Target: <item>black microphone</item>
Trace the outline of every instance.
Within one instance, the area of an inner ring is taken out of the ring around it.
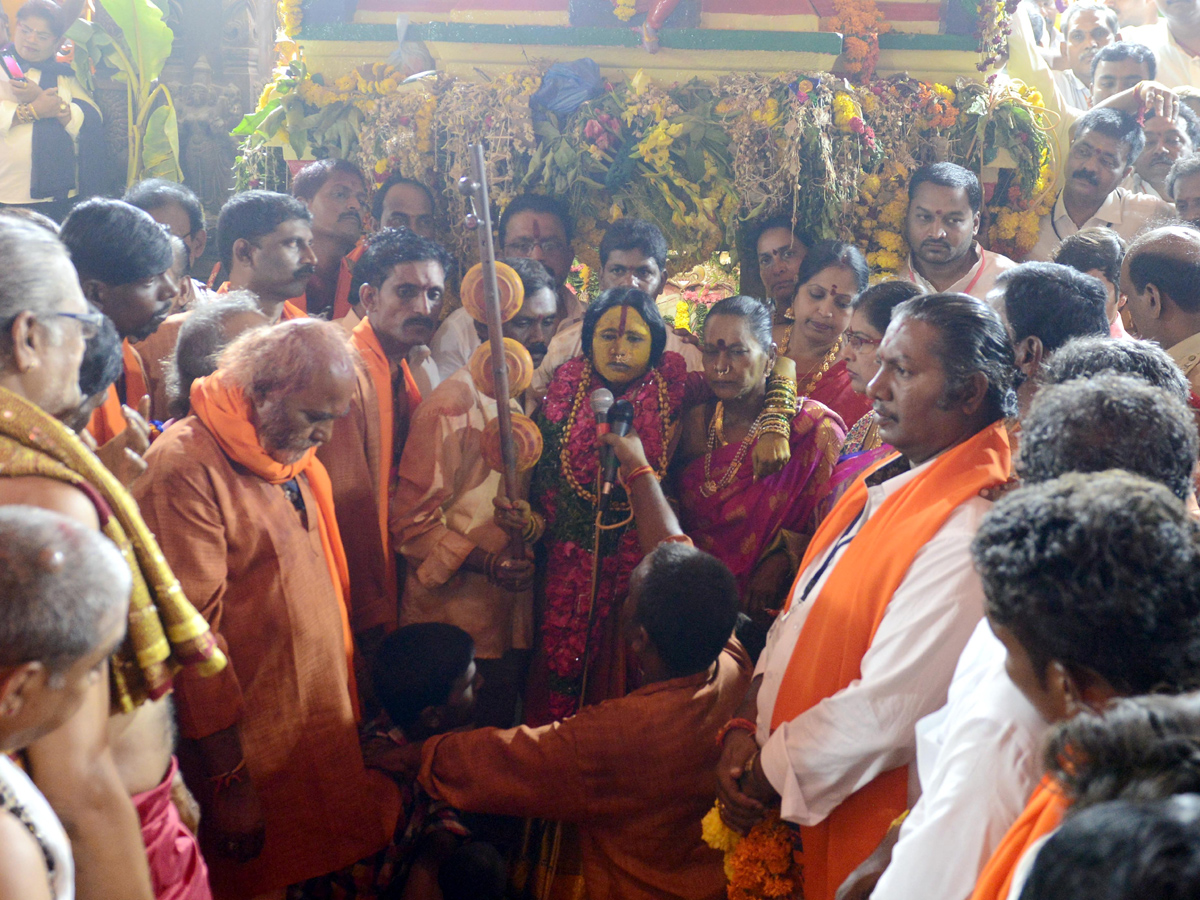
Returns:
[[[607,509],[613,486],[616,480],[619,461],[612,448],[605,446],[601,456],[603,471],[598,510],[602,513]],[[622,437],[629,433],[634,417],[634,408],[628,400],[617,400],[607,413],[609,432]]]

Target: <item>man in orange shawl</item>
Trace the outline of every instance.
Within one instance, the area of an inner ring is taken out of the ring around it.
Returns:
[[[194,381],[191,392],[192,415],[168,428],[149,450],[149,470],[135,487],[143,512],[189,596],[211,625],[231,664],[220,675],[204,680],[183,676],[177,682],[178,723],[188,752],[183,764],[200,790],[206,830],[202,832],[216,898],[250,898],[338,871],[383,849],[395,831],[400,801],[393,781],[366,769],[358,742],[358,704],[348,612],[349,580],[328,475],[314,453],[349,407],[355,381],[353,357],[336,325],[305,319],[247,332],[227,348],[215,374]]]
[[[95,197],[76,206],[63,224],[61,236],[71,255],[85,297],[112,321],[123,341],[124,373],[109,390],[103,404],[93,413],[87,430],[101,447],[126,431],[126,409],[138,412],[148,394],[147,366],[132,343],[145,340],[157,330],[169,313],[179,287],[172,271],[174,256],[169,234],[147,213],[122,201]],[[123,442],[139,452],[145,448],[131,432]]]
[[[1007,670],[1014,683],[1049,723],[1064,721],[1085,710],[1100,711],[1116,696],[1133,696],[1162,691],[1179,692],[1194,687],[1196,671],[1195,647],[1200,639],[1200,553],[1196,527],[1178,497],[1161,484],[1125,472],[1111,471],[1095,474],[1071,474],[1026,487],[1004,498],[982,523],[973,548],[987,598],[987,615],[993,631],[1007,649]],[[1070,802],[1055,780],[1045,777],[986,865],[977,882],[973,900],[1006,900],[1025,855],[1058,826]]]
[[[85,342],[105,320],[84,301],[79,281],[62,244],[45,230],[11,219],[0,220],[0,320],[6,322],[0,377],[0,505],[32,505],[59,512],[105,534],[122,551],[132,577],[128,636],[107,664],[108,677],[94,680],[79,712],[67,724],[25,748],[29,772],[70,833],[80,900],[147,900],[156,894],[176,900],[207,900],[207,877],[197,844],[169,802],[153,811],[141,807],[146,792],[170,795],[178,786],[172,756],[169,693],[175,671],[188,665],[196,675],[213,674],[225,665],[205,622],[188,602],[127,491],[80,439],[57,419],[75,415],[80,403],[79,370]],[[144,831],[153,823],[154,840]]]
[[[349,341],[359,354],[349,415],[340,420],[317,456],[330,472],[336,511],[349,563],[351,621],[357,634],[379,627],[395,628],[398,612],[396,560],[388,530],[389,506],[396,480],[396,466],[404,448],[412,416],[421,398],[406,358],[413,347],[428,343],[436,329],[444,294],[445,273],[450,257],[440,246],[407,230],[389,230],[369,236],[356,270],[364,281],[359,294],[366,316],[353,329]]]
[[[258,298],[261,310],[272,324],[304,316],[303,297],[307,282],[316,270],[317,258],[313,248],[312,215],[303,203],[287,195],[267,191],[253,190],[237,194],[224,205],[218,218],[218,245],[221,269],[227,278],[217,290],[222,293],[232,290],[247,290]]]
[[[842,881],[868,855],[908,803],[908,764],[914,759],[916,720],[942,706],[960,652],[982,614],[982,591],[970,559],[969,544],[990,502],[987,495],[1010,478],[1010,452],[1003,418],[1013,411],[1013,351],[1001,321],[984,302],[959,293],[917,297],[897,307],[879,350],[880,370],[868,387],[884,440],[898,450],[865,471],[835,506],[810,543],[788,603],[771,630],[746,702],[727,734],[718,772],[723,819],[742,832],[764,815],[768,804],[781,803],[782,819],[800,826],[805,900],[831,900]]]

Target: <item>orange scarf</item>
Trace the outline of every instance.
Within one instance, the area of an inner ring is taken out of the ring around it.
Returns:
[[[284,302],[280,318],[280,322],[286,321],[297,318],[306,318],[307,316],[304,307],[306,303],[305,296],[303,294]],[[217,293],[222,294],[226,294],[230,292],[230,284],[227,280],[217,289]]]
[[[316,501],[318,530],[340,613],[347,664],[348,688],[356,719],[360,716],[354,665],[354,646],[349,621],[346,599],[349,595],[348,567],[334,510],[332,486],[325,468],[316,457],[316,448],[311,448],[295,463],[287,465],[277,462],[263,449],[252,421],[250,404],[241,389],[225,383],[220,371],[211,376],[199,378],[192,385],[190,396],[192,412],[201,419],[227,456],[271,484],[282,484],[305,474]]]
[[[1008,434],[1000,421],[940,455],[928,469],[892,494],[864,524],[831,571],[818,596],[808,601],[812,606],[785,671],[772,716],[772,730],[796,718],[861,677],[861,663],[886,612],[890,599],[905,577],[917,553],[933,538],[956,508],[985,489],[1005,483],[1011,468]],[[907,808],[907,767],[901,767],[885,772],[845,800],[821,824],[801,828],[806,900],[831,900],[844,878],[873,851],[894,819]],[[899,456],[894,453],[864,471],[832,510],[813,537],[798,571],[802,574],[843,535],[864,509],[867,499],[866,477]]]
[[[335,291],[334,307],[331,318],[336,321],[346,316],[351,311],[350,293],[353,277],[354,266],[361,258],[365,250],[365,239],[361,239],[356,246],[340,263],[338,279]]]
[[[1050,777],[1045,776],[1034,791],[1025,809],[1010,828],[980,874],[971,900],[1005,900],[1009,894],[1017,865],[1031,845],[1057,828],[1061,823],[1069,804]]]
[[[87,429],[100,447],[125,430],[127,425],[115,383],[109,387],[102,405],[96,408],[90,417]],[[136,410],[147,393],[147,380],[142,359],[127,339],[122,341],[122,348],[126,394],[126,405]]]
[[[383,540],[385,559],[390,560],[394,557],[389,538],[388,522],[391,476],[393,466],[395,425],[394,416],[394,401],[391,372],[388,360],[368,318],[363,318],[351,332],[350,343],[359,351],[376,393],[380,431],[380,461],[377,485],[380,529]],[[406,361],[401,360],[400,367],[404,380],[410,417],[421,400],[420,393]]]

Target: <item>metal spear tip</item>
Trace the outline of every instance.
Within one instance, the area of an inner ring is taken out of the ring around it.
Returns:
[[[479,222],[478,217],[473,213],[468,213],[464,218],[464,225],[467,230],[473,231],[478,228]]]
[[[473,180],[470,176],[464,175],[459,179],[458,186],[459,193],[465,196],[471,196],[478,192],[480,187],[479,183]]]

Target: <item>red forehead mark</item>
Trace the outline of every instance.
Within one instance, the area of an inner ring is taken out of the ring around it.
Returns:
[[[535,218],[532,223],[532,230],[533,236],[535,240],[540,240],[541,236],[541,232],[540,225],[539,221]]]
[[[623,337],[626,331],[627,317],[629,307],[623,305],[621,308],[620,318],[618,328],[618,335]]]
[[[727,347],[726,341],[722,339],[718,339],[716,343],[716,347],[718,351],[726,349]]]

